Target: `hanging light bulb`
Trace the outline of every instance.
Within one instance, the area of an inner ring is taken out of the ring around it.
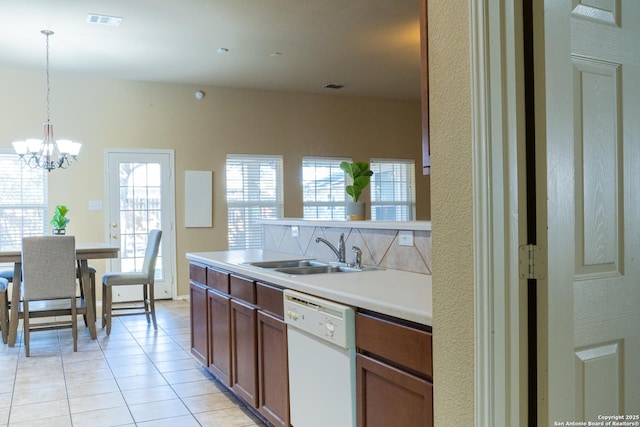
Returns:
[[[55,169],[68,167],[72,162],[76,160],[81,148],[81,143],[65,140],[54,141],[53,124],[50,120],[50,88],[49,65],[49,37],[55,33],[49,30],[43,30],[40,32],[46,36],[46,90],[47,120],[44,124],[44,134],[43,139],[30,139],[12,142],[16,153],[25,163],[32,168],[41,168],[50,171]]]

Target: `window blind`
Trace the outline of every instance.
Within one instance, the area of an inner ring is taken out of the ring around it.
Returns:
[[[371,178],[371,220],[377,220],[402,221],[415,219],[415,161],[409,160],[372,159],[370,166],[374,173]]]
[[[226,191],[228,215],[228,246],[230,250],[239,249],[262,248],[262,225],[255,223],[260,219],[272,219],[283,218],[283,199],[282,156],[269,156],[235,155],[229,154],[226,160]]]
[[[32,169],[24,164],[15,154],[7,151],[0,151],[0,208],[0,250],[20,250],[23,236],[29,236],[46,234],[48,229],[47,198],[47,172],[42,169]]]
[[[302,170],[303,200],[303,217],[308,219],[345,220],[346,180],[346,175],[339,166],[342,161],[351,161],[351,158],[333,158],[303,157]]]

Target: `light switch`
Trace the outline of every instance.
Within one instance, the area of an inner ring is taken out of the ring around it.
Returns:
[[[398,236],[398,244],[401,246],[413,246],[413,236],[413,231],[409,230],[400,230]]]
[[[299,237],[299,230],[298,226],[292,226],[291,229],[291,236],[292,238],[296,238]]]
[[[90,199],[89,204],[89,210],[102,210],[102,201],[91,201]]]

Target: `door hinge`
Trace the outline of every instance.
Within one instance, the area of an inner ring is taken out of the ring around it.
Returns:
[[[519,247],[519,277],[522,279],[535,279],[537,280],[545,278],[546,274],[546,266],[545,264],[546,256],[542,247],[541,246],[529,244],[530,245],[523,245]]]

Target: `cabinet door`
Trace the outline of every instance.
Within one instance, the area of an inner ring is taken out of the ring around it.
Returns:
[[[230,324],[230,300],[229,296],[219,293],[213,290],[209,289],[207,299],[208,303],[209,339],[209,370],[221,379],[223,383],[229,386],[231,385],[231,348],[230,341],[231,337]]]
[[[432,402],[433,387],[430,382],[390,366],[371,358],[358,354],[356,358],[357,382],[357,427],[385,427],[392,426],[415,427],[433,427]]]
[[[191,352],[197,360],[205,366],[208,366],[208,352],[207,337],[208,333],[207,316],[207,287],[192,281],[190,283],[190,306],[191,328]]]
[[[231,299],[231,335],[232,349],[231,386],[238,395],[247,402],[257,408],[258,403],[257,388],[257,348],[256,325],[256,315],[257,309],[253,306],[236,299]]]
[[[259,309],[257,317],[258,351],[259,404],[258,409],[263,416],[275,426],[289,426],[289,399],[288,376],[287,330],[285,322]]]

